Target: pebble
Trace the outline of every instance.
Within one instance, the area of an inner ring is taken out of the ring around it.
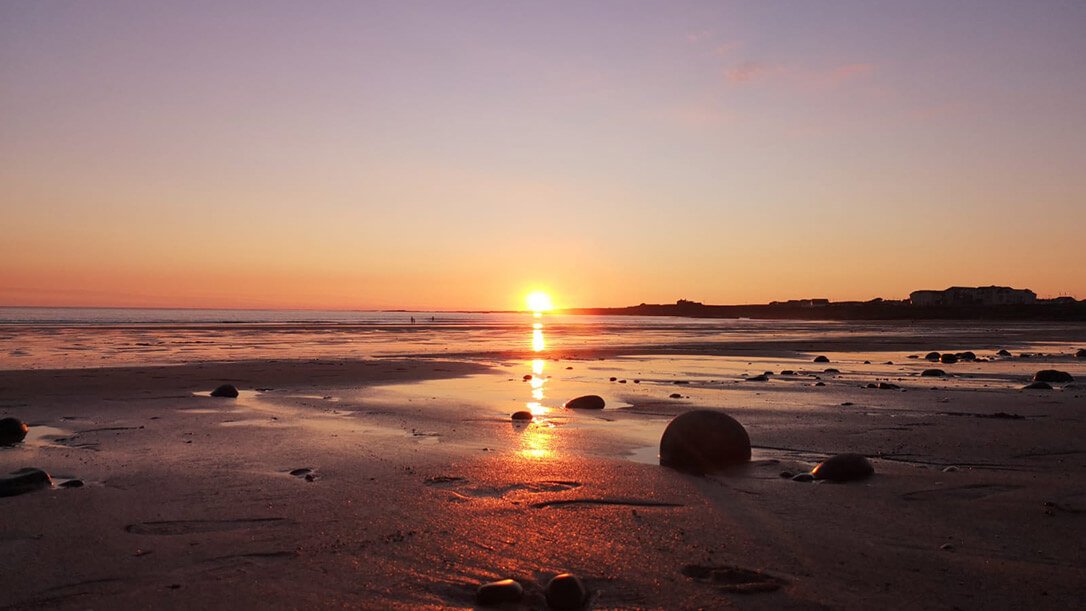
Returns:
[[[818,363],[827,363],[831,361],[827,357],[823,355],[819,355],[813,359],[813,362]]]
[[[958,362],[958,356],[954,354],[947,353],[941,355],[939,361],[944,364],[953,364]]]
[[[508,603],[514,603],[518,602],[522,599],[524,592],[523,588],[520,583],[512,579],[505,579],[487,583],[479,587],[476,593],[476,601],[479,606],[496,606]]]
[[[14,417],[6,417],[0,420],[0,445],[13,445],[24,440],[28,432],[28,427],[25,423]]]
[[[746,381],[751,382],[766,382],[770,379],[766,375],[762,374],[761,374],[747,378],[746,377]]]
[[[859,454],[851,453],[844,453],[833,456],[816,466],[811,473],[815,479],[822,479],[840,482],[844,482],[863,479],[874,474],[874,467],[867,458]]]
[[[666,427],[660,441],[660,465],[684,472],[699,475],[718,471],[727,467],[748,462],[751,456],[750,440],[746,429],[735,419],[720,411],[708,410],[694,410],[677,416]]]
[[[13,496],[51,487],[52,481],[48,473],[38,468],[23,468],[4,476],[0,476],[0,497]]]
[[[78,479],[71,479],[62,483],[57,487],[66,488],[77,488],[82,487],[86,484],[82,480]]]
[[[585,395],[569,400],[563,406],[568,409],[603,409],[605,406],[605,402],[603,398],[597,395]]]
[[[682,395],[678,393],[673,393],[669,395],[669,398],[674,399],[681,399]]]
[[[924,358],[929,361],[935,362],[940,360],[941,356],[940,352],[933,352],[928,353]]]
[[[942,472],[946,473],[953,472],[957,472],[959,469],[955,466],[947,466],[942,469]]]
[[[900,389],[900,386],[892,383],[884,382],[880,382],[878,385],[878,389],[891,390],[896,390]]]
[[[939,369],[926,369],[921,373],[921,377],[945,377],[947,373],[943,370]]]
[[[511,416],[512,421],[530,421],[534,418],[530,411],[522,411],[514,412]]]
[[[1008,351],[1004,349],[1000,349],[996,354],[997,356],[1006,358],[1008,357],[1012,357],[1012,354]]]
[[[580,578],[570,573],[562,573],[552,578],[547,585],[545,591],[545,596],[548,606],[552,609],[563,611],[575,611],[583,608],[588,598],[588,591]]]
[[[237,388],[230,384],[223,384],[216,388],[210,393],[212,397],[216,397],[235,398],[239,396]]]
[[[807,482],[811,482],[814,480],[814,476],[810,473],[801,473],[794,475],[791,479],[792,481],[805,483]]]

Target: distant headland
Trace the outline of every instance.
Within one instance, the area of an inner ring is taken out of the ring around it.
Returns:
[[[982,287],[951,287],[944,290],[920,290],[912,292],[908,299],[892,300],[877,298],[866,301],[833,301],[821,298],[775,301],[768,304],[728,305],[710,305],[681,298],[673,304],[642,304],[633,306],[609,308],[577,308],[562,311],[569,314],[651,316],[674,316],[694,318],[735,318],[813,320],[994,320],[1086,321],[1086,301],[1067,296],[1040,300],[1032,290],[997,286]]]

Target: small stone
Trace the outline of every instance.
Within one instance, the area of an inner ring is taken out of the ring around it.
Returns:
[[[620,379],[618,382],[621,384],[626,384],[627,382],[627,380],[625,379]]]
[[[971,351],[964,351],[966,352],[957,353],[956,355],[959,360],[966,361],[974,361],[977,357],[975,353]]]
[[[551,579],[545,588],[545,595],[548,606],[552,609],[563,611],[575,611],[584,607],[588,597],[588,591],[580,578],[570,573],[562,573]]]
[[[641,382],[641,380],[639,379],[635,379],[632,381],[636,384],[640,384]]]
[[[959,469],[955,466],[947,466],[942,469],[942,472],[947,473],[953,472],[957,472]]]
[[[16,418],[12,417],[6,417],[0,420],[0,445],[13,445],[24,440],[28,432],[28,425]]]
[[[309,482],[313,482],[317,479],[316,478],[315,474],[311,473],[309,473],[304,476],[305,481]]]
[[[522,376],[522,380],[525,381],[529,381],[534,378],[533,377],[532,374],[526,374]]]
[[[766,382],[770,380],[765,374],[760,374],[758,375],[747,378],[746,377],[746,381],[751,382]]]
[[[512,579],[504,579],[497,581],[486,583],[479,587],[476,593],[476,603],[481,606],[496,606],[508,603],[514,603],[518,602],[522,599],[524,592],[523,588],[520,583]]]
[[[946,364],[953,364],[958,362],[958,357],[954,354],[947,353],[941,355],[940,359],[939,359],[941,363]]]
[[[1033,380],[1037,382],[1060,383],[1069,383],[1074,381],[1074,378],[1067,372],[1055,370],[1042,370],[1035,373]]]
[[[823,373],[830,374],[839,374],[840,370],[836,368],[826,368]]]
[[[1000,349],[996,354],[997,356],[1005,358],[1012,357],[1012,354],[1008,351],[1004,349]]]
[[[953,545],[949,543],[945,543],[940,546],[940,550],[947,551],[952,551],[955,549],[954,545]]]
[[[1024,390],[1053,390],[1052,386],[1046,382],[1033,382],[1023,387]]]
[[[823,355],[819,355],[813,359],[813,362],[818,363],[827,363],[831,361],[827,357]]]
[[[939,369],[925,369],[921,374],[922,377],[945,377],[947,373],[943,370]]]
[[[900,386],[892,383],[884,382],[880,382],[878,385],[878,389],[889,390],[896,390],[900,389]]]
[[[936,362],[940,360],[941,356],[939,352],[932,351],[925,355],[924,359],[932,362]]]
[[[58,487],[65,488],[77,488],[82,487],[85,485],[83,481],[79,479],[72,479],[64,482],[58,485]]]
[[[859,454],[851,453],[844,453],[833,456],[816,466],[811,473],[815,479],[822,479],[840,482],[844,482],[862,479],[870,476],[875,473],[873,466],[867,458]]]
[[[865,364],[869,364],[867,365],[871,364],[871,362],[870,360],[866,360],[862,363]]]
[[[613,382],[617,381],[617,377],[611,377],[610,376],[609,381]]]
[[[791,479],[791,481],[805,483],[814,481],[814,476],[810,473],[802,473],[794,475]]]
[[[13,496],[51,487],[52,481],[48,473],[38,468],[24,468],[13,472],[9,475],[0,476],[0,497]]]
[[[296,468],[298,469],[290,470],[289,474],[296,477],[304,477],[312,472],[312,468]]]
[[[513,421],[529,421],[533,420],[533,416],[531,412],[522,410],[515,412],[510,416]]]
[[[792,370],[782,370],[779,375],[786,376],[790,376],[795,375],[795,372]]]
[[[749,462],[751,455],[750,440],[746,429],[735,419],[720,411],[708,410],[695,410],[677,416],[666,427],[660,441],[660,465],[684,472],[700,475],[721,470],[728,467]]]
[[[814,386],[818,387],[825,386],[825,383],[820,381],[814,384]]]
[[[673,393],[669,395],[669,398],[674,399],[681,399],[682,397],[683,396],[679,393]]]
[[[1076,358],[1082,359],[1086,359],[1086,349],[1079,349],[1076,353]]]
[[[854,403],[852,402],[844,402],[840,404],[843,407],[848,407],[854,405]]]
[[[239,396],[239,392],[235,386],[228,384],[223,384],[214,389],[210,394],[213,397],[235,398]]]
[[[597,395],[585,395],[569,400],[563,406],[568,409],[603,409],[605,406],[605,402],[603,398]]]

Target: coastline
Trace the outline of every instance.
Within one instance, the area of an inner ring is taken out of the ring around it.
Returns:
[[[0,371],[0,415],[22,415],[36,436],[25,447],[0,449],[0,468],[40,466],[59,478],[81,478],[84,488],[46,490],[0,500],[5,516],[0,542],[7,568],[0,577],[0,608],[170,607],[471,608],[479,583],[511,576],[527,584],[527,607],[540,606],[540,588],[553,574],[571,570],[586,579],[597,608],[815,608],[1036,606],[1073,607],[1084,579],[1086,467],[1078,442],[1086,432],[1086,395],[1074,386],[1036,395],[1019,389],[1035,368],[1056,367],[1086,379],[1086,364],[1061,348],[1058,356],[949,365],[952,377],[934,382],[916,376],[928,364],[855,337],[827,352],[837,375],[811,362],[807,342],[762,345],[730,356],[697,353],[558,356],[544,362],[548,406],[589,388],[607,396],[609,408],[596,414],[549,408],[542,420],[518,431],[507,415],[528,400],[533,361],[510,354],[485,362],[456,358],[213,362],[174,366]],[[755,446],[752,464],[734,473],[701,479],[653,465],[651,448],[671,416],[699,407],[723,409],[745,425]],[[843,485],[793,483],[778,474],[806,470],[833,453],[848,451],[871,455],[878,474],[868,481]],[[749,570],[785,584],[772,591],[736,593],[688,576],[692,566]],[[222,400],[203,395],[222,381],[238,384],[242,397]],[[768,369],[777,373],[766,383],[744,382],[742,376]],[[872,390],[865,383],[893,380],[901,391]],[[308,468],[314,482],[289,473]]]

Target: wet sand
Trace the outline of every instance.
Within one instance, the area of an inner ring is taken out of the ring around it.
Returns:
[[[1067,346],[1045,346],[1050,357],[936,365],[878,346],[849,345],[824,364],[811,363],[812,351],[843,347],[840,343],[787,345],[737,355],[611,353],[585,358],[522,360],[516,355],[470,360],[403,359],[263,361],[104,369],[0,371],[0,416],[15,415],[31,424],[31,436],[20,447],[0,449],[0,470],[39,466],[60,480],[79,477],[87,485],[0,498],[0,607],[29,608],[471,608],[478,584],[511,576],[527,588],[526,606],[542,608],[541,588],[552,575],[570,570],[587,580],[594,608],[1074,608],[1086,583],[1086,364]],[[655,444],[670,417],[696,407],[721,408],[747,426],[755,450],[752,464],[727,475],[694,478],[654,465]],[[792,482],[779,474],[806,471],[830,454],[847,451],[872,456],[876,476],[850,484]],[[1050,368],[1071,372],[1079,382],[1050,391],[1020,390],[1035,370]],[[734,567],[755,572],[748,592],[714,583],[695,567]],[[557,407],[566,399],[591,391],[609,401],[603,412],[571,412]],[[211,398],[206,393],[223,382],[243,389],[238,399]],[[514,427],[508,414],[527,407],[538,416],[528,427]],[[797,373],[749,383],[745,376],[785,369]],[[934,365],[954,375],[946,379],[919,378],[919,372]],[[964,338],[954,347],[993,356]],[[898,384],[901,390],[867,389],[881,380]]]

